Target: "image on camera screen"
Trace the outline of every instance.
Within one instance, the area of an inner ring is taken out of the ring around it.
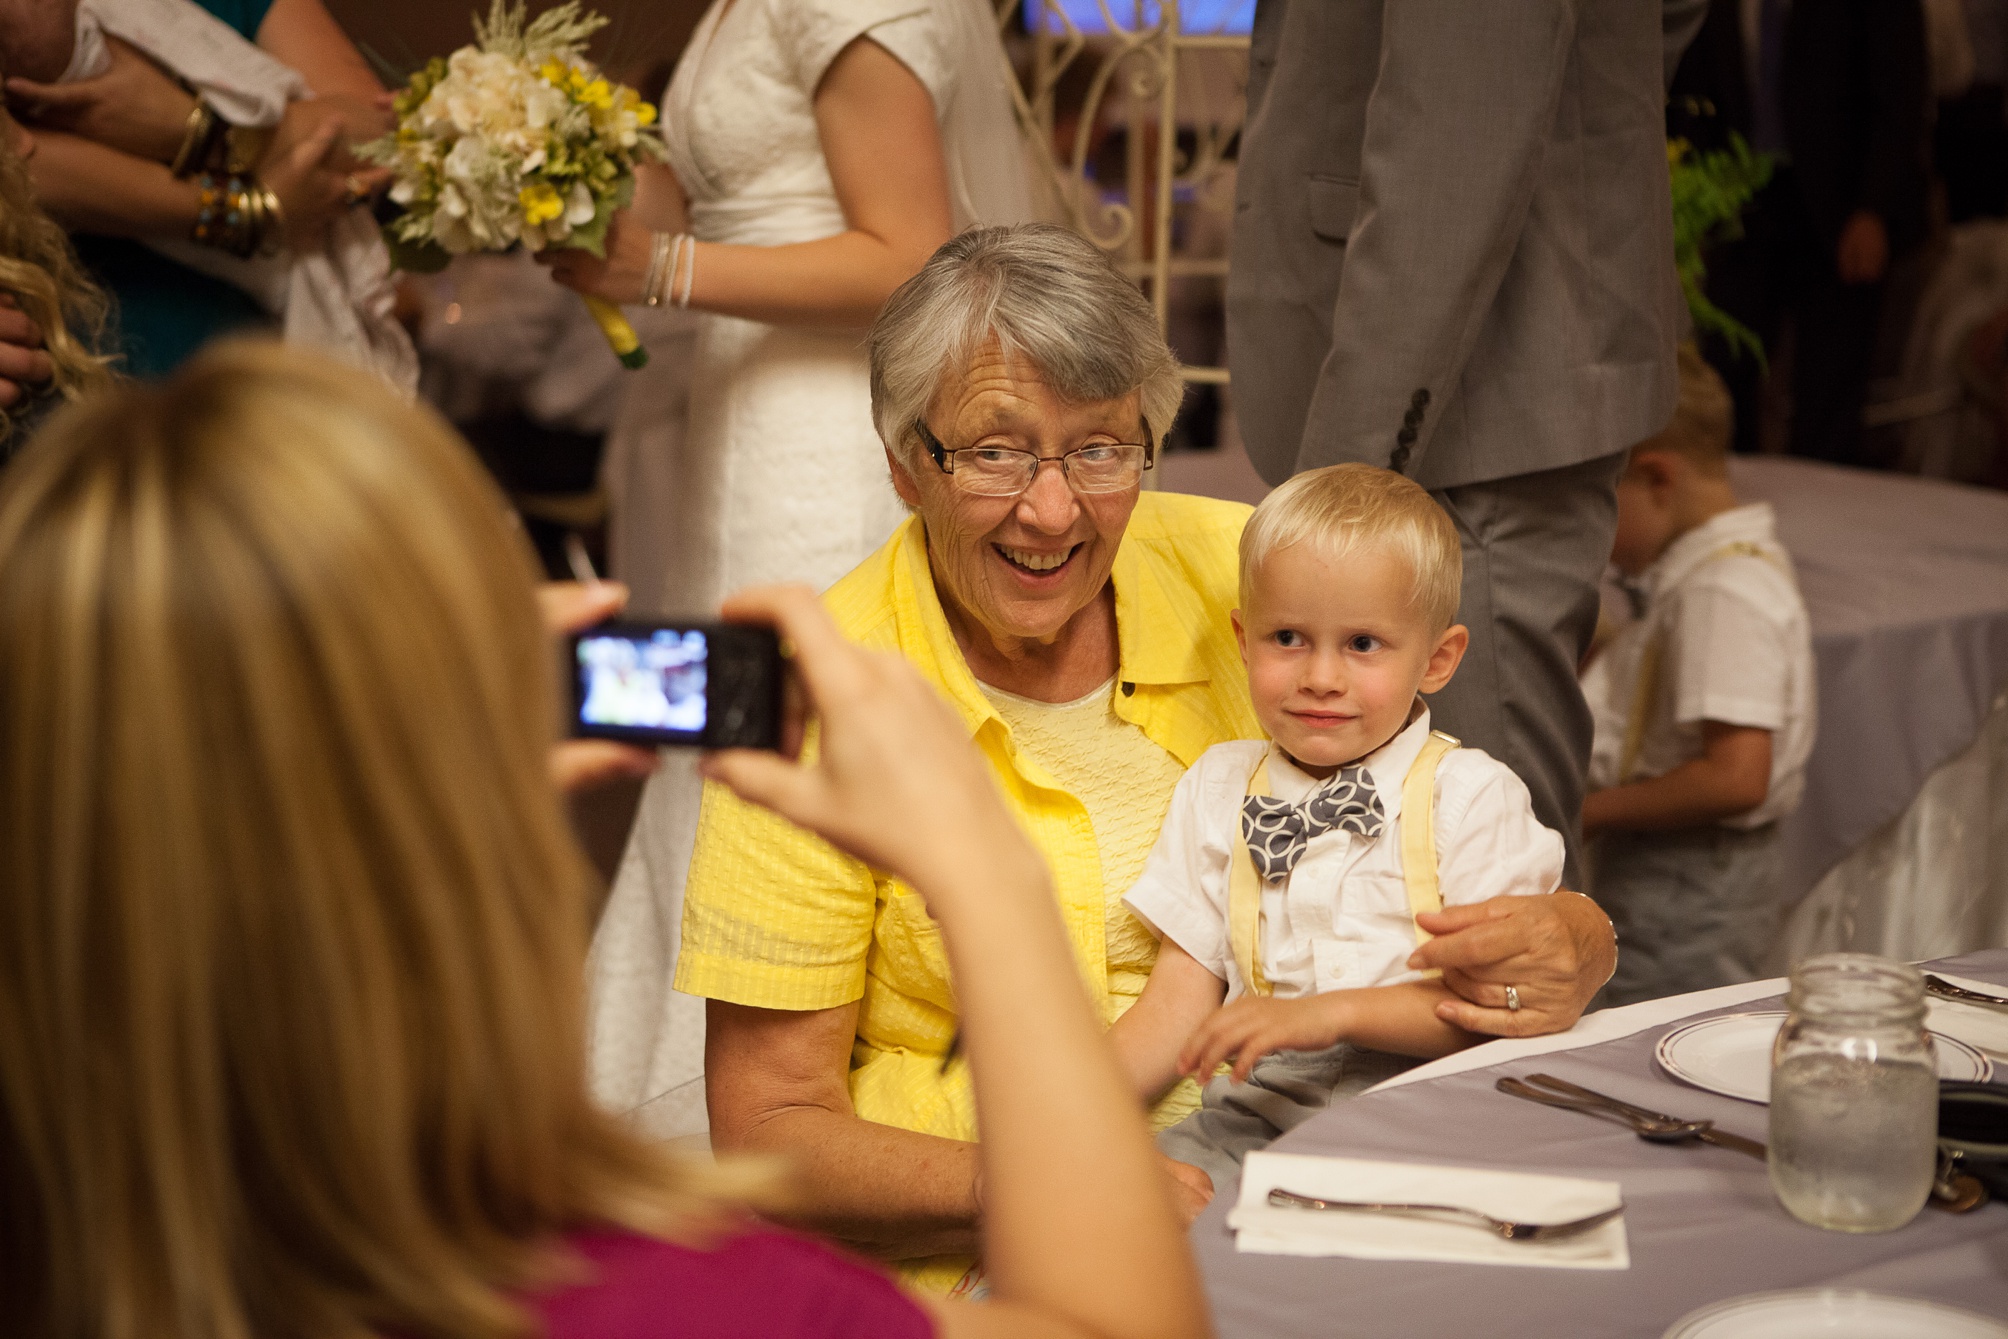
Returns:
[[[695,733],[703,731],[706,722],[707,640],[700,630],[661,629],[646,637],[613,635],[582,636],[576,646],[585,690],[579,710],[580,722],[591,726],[659,729]]]

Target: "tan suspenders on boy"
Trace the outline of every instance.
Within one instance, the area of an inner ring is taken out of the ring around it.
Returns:
[[[1665,646],[1665,628],[1660,628],[1647,642],[1641,654],[1640,665],[1617,772],[1617,784],[1624,784],[1634,779],[1650,711],[1658,696]],[[1739,556],[1756,557],[1772,565],[1792,581],[1791,569],[1776,555],[1753,541],[1732,541],[1709,553],[1693,570],[1722,559]]]
[[[1432,731],[1406,774],[1403,784],[1399,821],[1403,875],[1411,916],[1442,909],[1434,837],[1434,782],[1440,761],[1461,742],[1442,732]],[[1229,934],[1234,960],[1249,993],[1267,997],[1272,988],[1261,968],[1260,935],[1261,915],[1261,881],[1250,854],[1237,812],[1229,874]],[[1266,751],[1249,778],[1245,794],[1265,796],[1271,794]],[[1418,945],[1431,937],[1416,924],[1414,931]]]

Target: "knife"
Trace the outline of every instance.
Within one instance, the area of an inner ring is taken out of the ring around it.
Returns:
[[[1616,1112],[1642,1119],[1666,1122],[1680,1122],[1680,1118],[1649,1110],[1546,1074],[1530,1074],[1522,1082],[1585,1101],[1596,1103]],[[1768,1152],[1764,1143],[1710,1126],[1694,1135],[1697,1140],[1763,1160],[1767,1160]]]

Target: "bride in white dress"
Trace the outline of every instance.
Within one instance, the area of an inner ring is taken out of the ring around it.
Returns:
[[[642,182],[633,208],[614,222],[604,262],[573,250],[546,256],[561,283],[627,303],[639,300],[656,230],[694,235],[688,306],[701,313],[692,364],[635,373],[610,441],[610,460],[625,461],[631,487],[616,503],[617,552],[655,555],[643,569],[617,573],[634,587],[636,613],[709,613],[729,591],[757,582],[802,581],[822,590],[877,548],[903,515],[870,416],[863,333],[885,300],[955,229],[1031,217],[1029,182],[988,0],[717,0],[695,32],[662,102],[670,171]],[[691,754],[671,751],[649,785],[593,947],[591,1064],[597,1097],[664,1137],[703,1131],[703,1003],[670,991],[700,790]]]

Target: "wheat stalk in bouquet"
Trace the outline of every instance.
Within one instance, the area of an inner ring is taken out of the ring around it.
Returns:
[[[629,87],[610,82],[585,56],[587,40],[608,21],[571,0],[528,21],[523,0],[495,0],[487,20],[474,16],[475,43],[428,62],[394,98],[395,130],[358,148],[359,156],[393,170],[390,200],[402,209],[383,229],[395,263],[414,272],[436,272],[454,255],[562,245],[602,255],[609,220],[632,199],[635,167],[664,157],[654,108]],[[633,369],[648,360],[633,329],[614,304],[589,296],[584,299],[623,364]]]

